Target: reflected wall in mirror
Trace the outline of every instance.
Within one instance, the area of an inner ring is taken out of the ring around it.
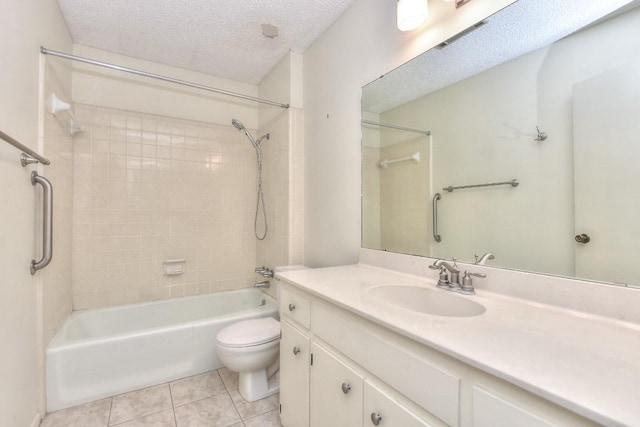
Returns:
[[[362,205],[363,247],[410,254],[474,262],[474,255],[494,254],[486,265],[640,286],[640,270],[634,266],[640,258],[640,123],[640,1],[586,2],[579,13],[553,0],[519,0],[444,49],[433,49],[363,88],[362,163],[363,192]],[[507,182],[517,178],[519,186],[503,185],[466,188],[448,192],[445,187]],[[437,208],[439,243],[435,238],[433,199],[439,193]],[[537,128],[549,135],[540,139]],[[409,158],[419,152],[419,161]]]

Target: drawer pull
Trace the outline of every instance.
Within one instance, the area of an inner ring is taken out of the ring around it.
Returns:
[[[288,305],[288,308],[290,312],[292,312],[296,309],[296,305],[292,303]]]
[[[293,347],[293,354],[296,355],[300,353],[301,352],[300,348],[296,346],[297,347]]]
[[[379,425],[382,420],[382,418],[381,414],[376,412],[372,412],[371,415],[371,421],[375,426]]]
[[[344,394],[348,394],[350,392],[351,388],[351,386],[350,385],[346,383],[342,383],[341,387],[342,391]]]

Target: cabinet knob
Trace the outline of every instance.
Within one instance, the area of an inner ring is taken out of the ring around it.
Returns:
[[[372,412],[371,415],[371,421],[375,426],[379,425],[382,420],[382,416],[381,414],[376,412]]]
[[[578,234],[580,235],[576,235],[575,238],[576,242],[585,244],[590,242],[590,236],[586,234]]]
[[[293,347],[293,354],[296,355],[300,353],[301,352],[300,348],[296,346],[297,347]]]
[[[341,388],[344,394],[348,394],[351,389],[351,386],[347,383],[342,383]]]
[[[288,306],[289,311],[292,312],[296,309],[296,305],[292,303],[291,302]]]

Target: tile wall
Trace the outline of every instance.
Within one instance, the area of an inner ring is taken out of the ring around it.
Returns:
[[[392,160],[410,156],[417,152],[420,152],[420,162],[404,161],[392,164],[379,170],[380,182],[380,236],[382,248],[389,251],[429,256],[431,251],[430,247],[432,240],[431,201],[430,196],[431,192],[430,151],[428,137],[422,137],[381,148],[380,153],[380,159]]]
[[[256,182],[255,153],[245,135],[231,126],[215,125],[77,104],[76,111],[87,129],[74,138],[73,247],[73,309],[81,309],[200,294],[253,285],[257,250],[253,230]],[[171,277],[163,274],[163,260],[186,259],[186,274]]]

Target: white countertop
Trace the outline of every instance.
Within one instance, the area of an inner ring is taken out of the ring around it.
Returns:
[[[471,317],[446,317],[423,314],[392,306],[369,296],[366,291],[373,286],[383,284],[411,284],[435,288],[435,281],[416,276],[362,264],[347,266],[301,270],[279,273],[279,277],[315,295],[475,367],[505,380],[594,421],[609,426],[640,426],[640,325],[633,324],[477,290],[477,294],[472,296],[454,295],[477,301],[487,309],[483,314]]]

